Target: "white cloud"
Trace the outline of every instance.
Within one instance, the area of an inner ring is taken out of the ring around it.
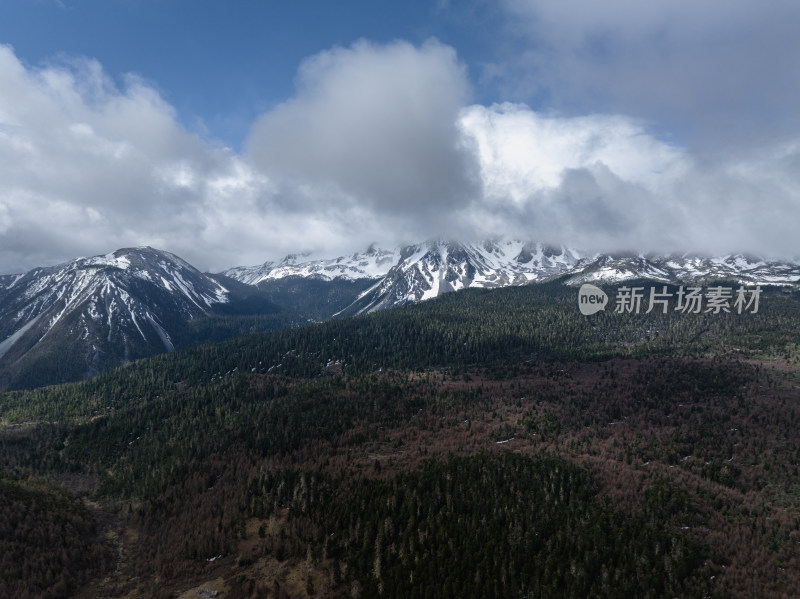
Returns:
[[[471,228],[482,235],[509,234],[602,251],[623,250],[727,253],[745,251],[775,256],[798,256],[798,249],[793,232],[800,218],[800,143],[765,146],[735,160],[724,158],[713,161],[696,157],[684,149],[657,140],[640,121],[622,116],[598,115],[572,118],[538,114],[523,105],[502,104],[490,107],[474,106],[462,110],[460,123],[465,136],[470,140],[480,160],[483,188],[479,201],[459,213],[463,229]]]
[[[9,47],[0,45],[0,200],[4,232],[0,241],[0,272],[14,271],[129,245],[149,244],[174,251],[202,268],[221,269],[235,264],[257,262],[299,249],[346,251],[375,240],[396,243],[435,233],[438,225],[432,216],[443,202],[452,206],[469,198],[470,170],[464,166],[471,157],[458,147],[457,114],[469,91],[465,73],[453,50],[432,40],[418,48],[403,42],[380,46],[362,42],[348,49],[333,49],[308,59],[299,70],[297,95],[261,118],[254,126],[249,142],[250,154],[243,157],[189,133],[179,124],[174,109],[139,77],[128,75],[120,89],[94,60],[80,60],[37,67],[24,66]],[[427,224],[419,225],[419,212],[428,210]]]
[[[797,254],[794,228],[800,220],[800,138],[778,140],[708,159],[657,138],[642,120],[618,114],[571,117],[540,113],[519,104],[468,107],[469,83],[453,49],[433,41],[418,47],[402,42],[380,45],[360,42],[349,48],[335,48],[308,59],[299,70],[296,94],[255,121],[243,155],[192,134],[180,125],[174,109],[142,79],[131,75],[118,87],[94,60],[31,67],[21,63],[10,47],[0,46],[0,272],[10,272],[132,245],[147,244],[173,251],[200,267],[217,270],[240,264],[253,264],[294,251],[310,250],[329,255],[357,250],[374,241],[389,245],[444,234],[470,238],[508,234],[601,249],[741,250],[784,255]]]
[[[312,57],[301,65],[297,80],[298,94],[260,118],[252,128],[247,145],[247,155],[257,167],[288,186],[311,182],[345,194],[360,205],[391,213],[422,210],[427,206],[458,205],[469,199],[471,188],[469,155],[461,149],[455,122],[468,94],[466,75],[452,48],[431,40],[418,48],[405,42],[377,45],[362,41],[349,48],[335,48]]]
[[[154,239],[168,239],[173,220],[186,212],[190,198],[176,194],[162,173],[178,168],[213,175],[228,168],[229,155],[223,150],[208,147],[203,141],[187,133],[176,123],[174,110],[140,80],[128,76],[125,89],[118,89],[95,61],[84,60],[38,68],[26,68],[16,57],[10,47],[0,46],[0,197],[12,225],[4,232],[0,252],[0,264],[4,270],[35,265],[130,244],[146,243]]]
[[[473,141],[479,157],[485,196],[496,201],[513,201],[518,203],[533,192],[559,187],[566,170],[604,166],[624,180],[652,191],[662,188],[683,175],[687,168],[687,159],[682,151],[655,139],[637,121],[621,116],[599,115],[569,118],[539,114],[522,105],[504,104],[490,107],[474,106],[464,109],[461,114],[460,123],[465,135]]]

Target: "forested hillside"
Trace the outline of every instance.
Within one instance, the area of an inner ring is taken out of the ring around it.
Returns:
[[[760,357],[790,356],[797,350],[800,325],[800,291],[789,288],[766,289],[759,313],[684,314],[680,313],[617,313],[610,308],[590,317],[582,316],[577,308],[575,289],[554,283],[496,290],[467,290],[424,303],[363,316],[238,337],[128,364],[113,373],[79,383],[5,395],[0,416],[8,420],[97,415],[115,407],[152,398],[180,387],[204,385],[239,372],[312,377],[334,374],[360,375],[385,369],[460,369],[482,365],[501,372],[520,362],[564,360],[601,360],[616,356],[696,356],[733,354]],[[218,335],[272,326],[267,321],[281,317],[230,317],[226,320],[198,322],[199,334],[213,342],[217,326],[225,330]]]
[[[578,312],[574,290],[554,284],[492,291],[469,290],[393,311],[234,339],[136,362],[93,380],[0,396],[0,497],[8,503],[33,492],[40,517],[7,521],[7,539],[31,539],[15,552],[33,564],[49,551],[63,554],[53,569],[74,573],[64,581],[35,565],[24,571],[3,565],[2,578],[20,592],[57,597],[133,596],[302,597],[778,597],[800,595],[800,437],[796,432],[800,409],[800,300],[797,293],[766,289],[758,314],[616,314],[611,309],[586,318]],[[47,531],[65,521],[81,533],[44,547]]]

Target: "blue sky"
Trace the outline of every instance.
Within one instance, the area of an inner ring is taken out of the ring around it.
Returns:
[[[800,256],[796,233],[800,218],[800,75],[800,4],[793,0],[650,0],[480,0],[420,2],[276,2],[191,0],[14,0],[0,3],[0,274],[145,243],[174,252],[205,270],[256,263],[301,250],[328,256],[356,251],[373,242],[388,246],[439,236],[475,239],[509,235],[597,251],[749,252],[779,257]]]
[[[385,0],[333,2],[302,0],[292,2],[199,0],[27,0],[0,3],[0,41],[13,46],[18,57],[32,65],[67,57],[82,56],[98,59],[112,77],[134,72],[148,80],[177,109],[183,125],[238,147],[255,117],[292,95],[297,67],[303,59],[334,46],[348,46],[362,38],[381,43],[401,39],[419,44],[432,37],[458,49],[461,59],[476,64],[492,59],[491,23],[499,18],[496,9],[478,3],[466,11],[454,11],[442,3],[426,1],[393,2]],[[489,86],[474,93],[488,102],[500,99]]]

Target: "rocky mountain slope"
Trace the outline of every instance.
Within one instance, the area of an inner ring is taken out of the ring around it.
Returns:
[[[77,259],[62,265],[36,269],[21,275],[3,277],[0,281],[0,368],[11,378],[14,372],[36,370],[36,366],[63,374],[81,372],[87,376],[142,356],[174,350],[174,337],[188,321],[210,312],[214,306],[229,302],[228,291],[220,284],[173,254],[148,247],[121,249],[107,255]]]
[[[224,275],[245,283],[254,284],[269,292],[292,280],[296,286],[308,281],[340,283],[347,281],[373,281],[351,301],[337,309],[332,315],[359,314],[425,300],[448,292],[471,287],[490,288],[520,285],[563,277],[566,284],[577,285],[587,282],[614,283],[637,279],[647,279],[666,282],[706,282],[716,280],[733,280],[750,284],[794,285],[800,283],[800,264],[765,260],[744,255],[705,257],[692,255],[664,256],[649,254],[592,254],[562,246],[556,247],[540,243],[509,240],[492,240],[481,243],[463,243],[441,240],[433,240],[388,251],[371,247],[367,252],[326,260],[313,260],[293,254],[276,263],[269,262],[255,267],[240,267],[226,271]]]

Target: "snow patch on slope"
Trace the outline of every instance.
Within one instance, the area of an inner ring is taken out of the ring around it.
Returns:
[[[23,326],[9,337],[0,343],[0,358],[2,358],[13,346],[28,330],[34,326],[39,319],[41,315],[34,318]]]

